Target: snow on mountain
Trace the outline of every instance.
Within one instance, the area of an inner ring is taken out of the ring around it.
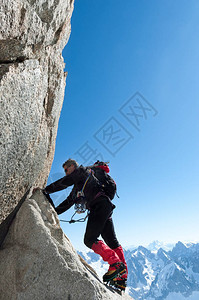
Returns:
[[[164,299],[167,300],[199,300],[199,292],[193,292],[191,296],[187,297],[189,298],[183,296],[182,294],[178,293],[171,293]],[[153,300],[156,298],[147,298],[147,300]]]
[[[137,248],[139,246],[131,245],[129,246],[125,246],[125,248],[124,246],[125,250],[130,250],[131,251]]]
[[[199,300],[199,292],[193,292],[191,296],[187,297],[189,298],[183,296],[182,294],[178,293],[170,293],[168,297],[167,296],[166,300]],[[155,300],[153,299],[147,299],[150,300]]]
[[[176,244],[170,243],[164,243],[157,240],[154,241],[148,245],[147,245],[144,247],[152,252],[158,251],[161,248],[167,251],[172,250],[175,245]],[[130,250],[130,251],[134,250],[138,248],[138,246],[133,245],[125,247],[126,250]]]
[[[141,300],[199,300],[199,243],[195,244],[192,243],[186,244],[179,242],[173,247],[172,245],[163,248],[161,247],[162,243],[155,241],[149,245],[148,249],[142,246],[140,246],[132,250],[126,250],[125,253],[129,273],[128,278],[128,292],[134,299]],[[88,252],[86,253],[79,253],[96,271],[100,277],[107,271],[108,265],[101,260],[99,256],[92,252]]]
[[[156,251],[160,249],[161,247],[162,249],[167,251],[172,250],[175,245],[176,244],[168,243],[164,243],[157,240],[155,241],[154,241],[147,246],[146,248],[151,251]]]

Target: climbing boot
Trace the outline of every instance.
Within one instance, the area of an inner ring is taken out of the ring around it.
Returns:
[[[110,281],[111,280],[116,277],[120,276],[126,273],[126,269],[124,263],[120,262],[112,264],[111,264],[109,268],[108,272],[105,273],[103,277],[103,281],[106,282]]]

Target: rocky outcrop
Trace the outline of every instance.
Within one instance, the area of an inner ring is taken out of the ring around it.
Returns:
[[[24,300],[34,299],[35,300],[64,300],[68,299],[73,300],[79,300],[120,299],[132,299],[127,295],[123,295],[122,297],[115,292],[110,290],[101,283],[94,271],[81,261],[78,255],[72,246],[69,240],[60,228],[59,220],[56,213],[52,207],[41,192],[37,192],[29,199],[25,200],[18,212],[11,226],[0,251],[0,299],[13,300],[17,299]]]
[[[64,96],[65,83],[64,64],[62,56],[62,51],[68,40],[70,33],[70,21],[73,9],[73,0],[1,0],[0,11],[0,149],[0,273],[0,300],[78,300],[121,299],[120,295],[103,285],[95,273],[78,255],[60,227],[59,220],[55,211],[40,191],[31,196],[31,186],[44,186],[48,177],[54,154],[54,149],[59,117]],[[123,299],[130,299],[126,294]]]
[[[64,96],[65,83],[64,64],[62,56],[62,50],[69,38],[70,32],[70,21],[73,9],[73,0],[1,0],[0,11],[0,129],[0,164],[1,168],[0,177],[0,223],[11,211],[28,188],[33,184],[41,186],[46,182],[53,158],[58,122]]]

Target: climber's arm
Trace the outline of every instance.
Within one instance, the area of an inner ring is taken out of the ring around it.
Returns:
[[[69,175],[67,175],[60,179],[47,186],[44,190],[44,192],[48,193],[48,194],[63,190],[64,189],[74,184],[74,182],[73,178]]]
[[[65,200],[55,208],[56,211],[58,215],[64,212],[70,208],[74,203],[76,198],[76,190],[74,187],[73,189],[69,195],[66,199],[67,200]]]

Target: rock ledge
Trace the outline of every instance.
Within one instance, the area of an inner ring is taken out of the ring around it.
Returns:
[[[68,299],[73,300],[77,300],[82,299],[86,300],[113,299],[133,299],[125,294],[121,296],[105,287],[94,271],[88,267],[82,262],[69,240],[60,227],[59,220],[56,213],[52,207],[41,192],[37,192],[29,199],[25,200],[18,212],[11,226],[0,251],[0,291],[1,299],[40,300],[46,299],[51,300],[64,300]]]

